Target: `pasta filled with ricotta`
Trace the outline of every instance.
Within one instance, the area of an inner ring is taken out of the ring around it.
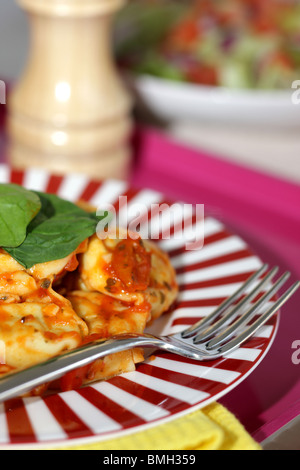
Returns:
[[[29,267],[19,262],[4,248],[0,248],[0,340],[5,344],[5,363],[0,365],[0,377],[26,368],[92,341],[126,333],[143,333],[146,327],[170,308],[176,299],[178,289],[174,270],[167,255],[149,240],[143,240],[137,235],[133,238],[123,229],[122,236],[101,238],[95,233],[87,237],[66,257],[35,264]],[[115,375],[134,370],[137,363],[143,361],[144,355],[140,348],[109,355],[82,368],[68,373],[59,380],[34,390],[30,394],[39,394],[51,389],[69,390],[99,380],[104,380]]]

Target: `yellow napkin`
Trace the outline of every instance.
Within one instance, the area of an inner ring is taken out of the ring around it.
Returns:
[[[72,447],[67,448],[71,450],[261,450],[260,445],[254,441],[234,415],[218,403],[214,403],[202,409],[191,413],[179,418],[158,426],[152,427],[144,431],[131,434],[112,440],[80,446]]]

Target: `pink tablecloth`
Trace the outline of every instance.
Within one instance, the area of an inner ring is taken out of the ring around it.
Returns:
[[[131,178],[133,185],[139,187],[146,187],[162,191],[169,197],[195,203],[204,203],[206,212],[214,216],[243,237],[265,262],[291,271],[294,279],[300,279],[300,187],[296,185],[227,162],[206,153],[193,151],[171,142],[159,132],[152,130],[143,130],[138,132],[135,140],[136,158]],[[300,414],[300,365],[293,364],[291,346],[294,340],[300,340],[300,292],[283,309],[279,331],[274,343],[268,355],[255,371],[245,381],[220,401],[239,418],[249,432],[260,442]],[[2,160],[4,157],[2,133]],[[1,155],[1,132],[0,134],[0,157]]]

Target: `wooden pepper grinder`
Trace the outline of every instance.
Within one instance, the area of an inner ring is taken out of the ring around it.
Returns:
[[[114,63],[111,40],[112,20],[115,12],[123,6],[126,0],[18,0],[19,5],[29,14],[31,33],[31,44],[28,62],[23,75],[13,91],[9,101],[8,136],[9,136],[8,159],[15,168],[22,169],[33,167],[45,168],[53,173],[62,174],[73,172],[85,173],[95,179],[112,178],[126,178],[131,156],[129,141],[132,127],[131,114],[131,98],[124,87]]]

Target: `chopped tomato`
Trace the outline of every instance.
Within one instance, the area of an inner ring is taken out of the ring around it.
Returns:
[[[120,241],[113,252],[111,266],[112,275],[121,281],[125,285],[128,290],[132,291],[145,290],[148,286],[150,281],[151,259],[151,254],[146,251],[141,239],[135,240],[130,238]]]
[[[190,66],[186,73],[186,79],[191,82],[206,85],[214,86],[218,85],[218,75],[217,68],[213,66],[207,65],[197,64]]]
[[[168,43],[180,48],[185,48],[190,46],[194,44],[198,41],[200,36],[200,32],[199,27],[197,23],[194,19],[188,19],[190,18],[184,20],[174,28],[170,35],[168,39]]]
[[[75,271],[79,264],[79,262],[77,258],[76,254],[73,254],[69,261],[64,268],[65,271],[69,271],[70,272]]]
[[[291,59],[288,55],[283,52],[276,52],[271,59],[271,63],[275,65],[277,64],[287,69],[293,69],[293,63]]]
[[[67,373],[60,379],[60,389],[63,391],[67,391],[77,389],[81,387],[85,378],[86,378],[88,372],[88,368],[91,366],[87,365],[74,370]]]

